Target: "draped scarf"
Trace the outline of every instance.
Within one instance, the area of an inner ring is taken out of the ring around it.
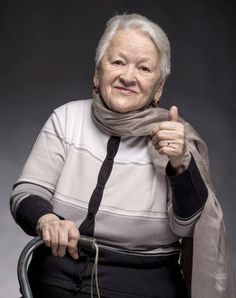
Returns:
[[[190,298],[236,298],[234,283],[234,279],[230,257],[228,243],[222,210],[216,196],[216,194],[209,175],[208,150],[206,145],[192,126],[187,122],[179,117],[178,121],[184,124],[185,130],[186,142],[187,150],[190,151],[196,163],[202,177],[208,189],[208,198],[200,217],[195,226],[193,238],[183,239],[182,267],[188,286]],[[94,122],[103,132],[109,135],[120,136],[146,136],[149,138],[148,145],[148,149],[155,168],[164,175],[166,175],[165,170],[168,162],[168,158],[157,151],[152,144],[151,139],[152,130],[158,127],[161,122],[169,120],[169,114],[168,110],[150,105],[142,110],[125,113],[120,113],[109,110],[105,104],[99,93],[94,93],[94,98],[91,109],[91,115]]]
[[[99,93],[94,93],[94,100],[92,104],[91,113],[92,118],[96,125],[105,133],[109,135],[120,136],[149,136],[148,148],[150,156],[151,156],[156,169],[164,174],[168,159],[166,156],[160,154],[153,146],[151,140],[151,136],[153,129],[156,129],[161,122],[169,120],[169,114],[168,110],[150,105],[150,106],[141,110],[127,113],[120,113],[109,110],[102,99]],[[198,152],[203,157],[202,162],[206,163],[205,167],[208,167],[208,152],[207,147],[203,140],[199,136],[192,126],[181,118],[179,117],[178,121],[182,122],[185,127],[186,141],[189,151],[194,155]]]

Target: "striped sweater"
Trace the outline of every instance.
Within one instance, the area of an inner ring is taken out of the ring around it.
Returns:
[[[148,137],[122,137],[117,155],[115,156],[113,169],[105,188],[101,204],[96,217],[95,228],[95,237],[99,243],[121,249],[137,251],[144,253],[159,253],[175,251],[176,247],[171,245],[183,236],[192,236],[195,224],[199,217],[203,206],[207,198],[207,190],[192,158],[188,169],[178,176],[172,175],[171,169],[164,175],[154,169],[147,147]],[[97,181],[97,177],[103,161],[106,155],[106,147],[109,136],[100,131],[93,122],[90,113],[92,100],[78,100],[66,104],[55,110],[42,129],[26,162],[21,175],[15,184],[11,199],[11,211],[17,222],[23,227],[28,225],[27,232],[31,234],[35,234],[35,225],[40,216],[52,211],[64,218],[74,221],[78,227],[86,217],[89,200]],[[34,195],[29,202],[30,210],[22,207],[30,195]]]

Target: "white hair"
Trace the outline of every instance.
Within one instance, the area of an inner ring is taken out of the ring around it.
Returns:
[[[148,35],[154,43],[159,50],[160,58],[159,66],[160,70],[160,80],[164,82],[170,73],[170,67],[171,69],[170,60],[170,46],[168,38],[162,29],[156,24],[145,17],[138,14],[124,14],[122,15],[117,15],[108,20],[105,30],[99,41],[96,51],[95,61],[97,69],[99,66],[101,61],[109,46],[109,45],[117,30],[128,29],[135,29]]]

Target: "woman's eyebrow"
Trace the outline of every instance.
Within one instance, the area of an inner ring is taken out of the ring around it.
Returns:
[[[108,56],[110,57],[114,56],[116,57],[120,57],[126,59],[131,55],[132,58],[132,53],[127,53],[121,50],[116,52],[110,51],[108,52]],[[152,64],[153,64],[155,63],[152,63],[151,59],[153,58],[148,56],[144,56],[138,59],[139,64],[140,63],[143,63],[148,62]]]
[[[144,63],[147,62],[152,63],[151,58],[152,57],[143,57],[140,59],[139,60],[140,63]]]

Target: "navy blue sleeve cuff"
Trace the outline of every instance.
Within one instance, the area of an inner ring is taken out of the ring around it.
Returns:
[[[166,170],[166,174],[168,175],[171,185],[173,193],[173,197],[172,202],[174,214],[179,218],[185,220],[190,218],[199,212],[204,206],[208,196],[208,191],[206,186],[202,178],[198,169],[195,161],[192,156],[188,168],[178,175],[176,175],[174,170],[168,162]]]
[[[17,223],[18,223],[23,230],[28,234],[32,236],[36,236],[37,235],[36,230],[36,226],[39,219],[42,216],[49,213],[52,213],[58,216],[60,219],[64,219],[62,217],[57,214],[53,213],[53,207],[49,202],[42,198],[36,195],[30,195],[21,201],[17,209],[15,218]]]

